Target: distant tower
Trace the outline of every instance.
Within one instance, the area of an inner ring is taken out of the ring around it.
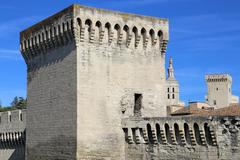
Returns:
[[[226,74],[213,74],[209,75],[206,75],[205,78],[208,88],[208,93],[206,97],[206,102],[210,105],[216,107],[214,108],[219,108],[226,107],[230,106],[230,105],[235,103],[239,103],[239,99],[237,96],[233,96],[231,87],[232,85],[232,78],[230,75]]]
[[[179,84],[177,80],[175,79],[174,72],[172,57],[171,57],[169,61],[168,74],[167,80],[166,80],[167,102],[167,106],[178,105],[179,105]]]
[[[168,79],[175,79],[174,74],[174,70],[173,66],[172,62],[173,64],[172,57],[170,57],[168,71]]]

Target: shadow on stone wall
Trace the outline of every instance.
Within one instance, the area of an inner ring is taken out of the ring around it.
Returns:
[[[25,147],[21,147],[23,148],[18,148],[16,149],[8,160],[25,160]]]
[[[26,140],[25,131],[21,132],[15,132],[1,133],[0,148],[0,152],[1,152],[0,156],[0,160],[24,160],[25,158],[25,144]]]
[[[39,144],[32,147],[30,146],[27,147],[27,150],[26,155],[28,160],[71,160],[75,160],[76,158],[76,145],[77,147],[76,141],[76,137],[62,135],[53,138],[44,142],[39,143]]]

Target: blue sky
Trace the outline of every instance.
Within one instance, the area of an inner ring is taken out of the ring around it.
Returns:
[[[26,66],[19,52],[19,32],[24,29],[45,18],[65,8],[73,3],[77,3],[90,6],[152,16],[164,18],[168,18],[170,25],[170,39],[167,52],[167,60],[171,54],[173,58],[176,77],[180,81],[181,99],[186,102],[199,100],[203,102],[206,91],[206,86],[204,80],[204,75],[208,73],[228,73],[232,75],[233,79],[233,93],[240,96],[240,67],[239,63],[240,55],[240,0],[80,0],[43,0],[39,1],[27,0],[22,1],[16,0],[1,0],[0,11],[0,95],[0,99],[3,105],[9,105],[14,96],[26,96]]]

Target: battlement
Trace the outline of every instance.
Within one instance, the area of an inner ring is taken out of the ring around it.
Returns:
[[[12,111],[0,112],[0,128],[1,132],[10,132],[15,130],[19,130],[19,126],[23,130],[25,129],[26,117],[26,110],[14,110]]]
[[[46,53],[48,50],[62,46],[63,46],[72,41],[73,41],[73,11],[74,7],[72,6],[48,18],[25,30],[20,33],[20,49],[24,58],[27,64],[32,57],[33,57],[42,53]]]
[[[15,156],[17,157],[21,159],[21,158],[24,154],[24,148],[26,139],[25,135],[26,137],[25,129],[26,131],[26,110],[14,110],[12,111],[1,112],[0,115],[0,148],[1,158],[6,157],[10,157],[11,155],[11,150],[17,149],[15,150],[22,150]],[[8,152],[3,153],[2,150],[8,150]]]
[[[72,42],[76,44],[76,46],[82,43],[97,45],[106,45],[109,47],[123,47],[135,49],[153,50],[151,49],[159,50],[160,53],[165,55],[167,43],[169,38],[168,31],[168,20],[138,15],[117,12],[93,8],[77,5],[73,5],[39,23],[21,32],[20,37],[20,49],[26,62],[28,62],[33,57],[47,52],[48,50],[60,47]]]
[[[240,153],[237,144],[238,139],[231,140],[231,137],[236,137],[239,133],[239,116],[203,116],[199,117],[191,116],[185,116],[183,117],[166,117],[144,118],[130,118],[122,120],[122,126],[125,137],[125,141],[128,146],[126,150],[127,159],[138,159],[140,152],[142,157],[160,157],[163,159],[239,159],[239,156],[231,151],[232,146],[236,149],[235,153]]]
[[[206,75],[205,78],[206,82],[228,82],[226,81],[232,82],[232,77],[228,74],[208,74],[210,75]]]
[[[212,117],[173,117],[145,118],[137,120],[129,118],[130,119],[123,119],[122,124],[123,130],[125,134],[125,138],[126,142],[132,144],[132,143],[139,144],[149,144],[172,145],[176,145],[187,146],[185,145],[194,146],[199,145],[207,147],[208,146],[217,146],[217,142],[215,130],[217,129],[215,123],[218,122],[218,117],[215,117],[213,122],[208,119]],[[211,139],[207,139],[210,135]]]

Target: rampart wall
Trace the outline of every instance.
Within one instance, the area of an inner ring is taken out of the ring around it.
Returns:
[[[3,160],[24,160],[25,158],[25,153],[26,133],[25,131],[26,127],[26,110],[12,110],[14,111],[1,112],[0,115],[0,159]]]
[[[239,117],[198,117],[190,116],[188,117],[177,117],[155,118],[134,118],[124,119],[122,122],[123,131],[125,135],[126,147],[126,159],[157,159],[203,159],[214,160],[219,159],[223,160],[232,159],[239,160],[239,143],[240,139],[239,130],[240,126],[239,124],[240,120]]]

